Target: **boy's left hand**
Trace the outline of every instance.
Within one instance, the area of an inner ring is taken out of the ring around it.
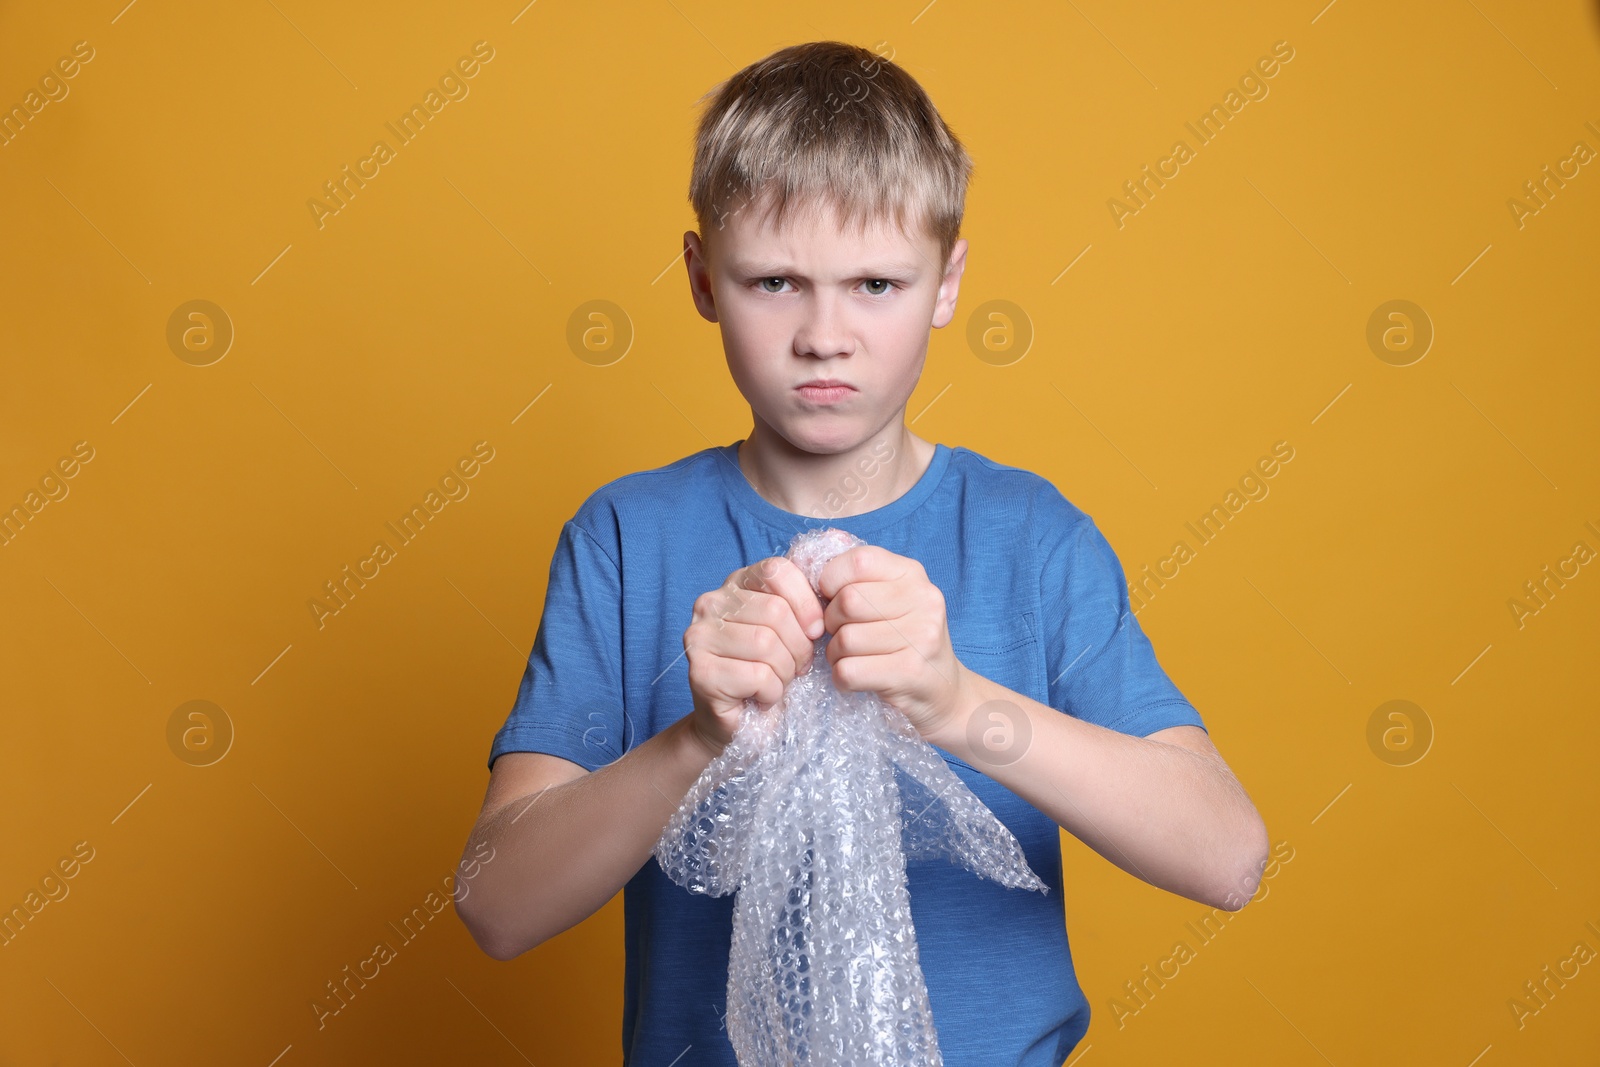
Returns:
[[[835,687],[842,691],[870,691],[901,712],[925,739],[945,731],[958,712],[966,685],[966,669],[954,654],[949,635],[943,593],[929,580],[920,562],[872,545],[859,545],[837,555],[823,567],[818,582],[820,595],[829,601],[823,613],[826,630],[833,635],[825,651]]]

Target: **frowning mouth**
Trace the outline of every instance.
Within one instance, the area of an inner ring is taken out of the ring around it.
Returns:
[[[834,379],[819,379],[798,386],[795,391],[809,401],[824,403],[836,402],[854,394],[856,391],[854,387]]]

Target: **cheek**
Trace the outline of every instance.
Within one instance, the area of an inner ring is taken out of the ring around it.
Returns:
[[[794,372],[792,361],[795,325],[770,306],[760,306],[762,302],[745,299],[736,291],[725,299],[719,299],[719,324],[724,348],[731,366],[742,369],[735,375],[758,384],[768,379],[785,382]]]
[[[881,378],[886,381],[909,378],[913,380],[919,375],[925,358],[929,338],[930,320],[921,306],[913,308],[909,307],[875,325],[873,332],[871,348],[883,355]]]
[[[890,345],[898,352],[924,347],[931,330],[937,295],[935,289],[905,294],[892,310],[882,315],[881,320],[874,325],[874,329],[883,339],[885,344]]]
[[[720,317],[722,341],[727,360],[734,377],[742,383],[759,387],[764,380],[771,377],[778,349],[773,346],[782,342],[775,338],[770,323],[734,315]]]

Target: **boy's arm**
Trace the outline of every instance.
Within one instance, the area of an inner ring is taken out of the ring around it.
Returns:
[[[1161,888],[1228,910],[1239,910],[1254,892],[1267,865],[1268,843],[1264,824],[1238,781],[1199,726],[1176,726],[1142,738],[1091,722],[1182,698],[1160,669],[1128,606],[1120,563],[1091,521],[1063,528],[1045,576],[1045,617],[1079,618],[1069,647],[1083,647],[1086,660],[1059,691],[1063,708],[1081,703],[1081,716],[1029,698],[967,668],[954,653],[944,595],[929,579],[922,563],[875,546],[857,546],[828,561],[819,578],[819,595],[828,601],[824,619],[833,636],[827,651],[836,685],[845,690],[871,691],[902,712],[921,735],[1012,790],[1119,867]],[[984,746],[1008,718],[1012,741],[1002,752]]]
[[[1267,862],[1269,844],[1264,823],[1236,777],[1200,727],[1180,724],[1140,738],[1066,715],[961,666],[954,710],[943,728],[926,739],[1001,783],[1119,867],[1155,886],[1231,912],[1242,908],[1255,891]],[[983,746],[983,731],[1002,724],[982,709],[990,701],[1007,701],[1025,717],[1019,721],[1006,709],[1016,747],[1001,754]]]
[[[483,807],[465,849],[462,869],[473,868],[470,880],[458,880],[456,911],[480,947],[494,958],[508,961],[599,911],[649,859],[673,812],[714,755],[710,745],[692,730],[687,716],[593,773],[568,760],[542,753],[506,752],[495,761]],[[487,861],[480,849],[485,841],[492,850]]]

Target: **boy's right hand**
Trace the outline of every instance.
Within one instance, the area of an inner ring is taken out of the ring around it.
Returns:
[[[694,603],[693,620],[684,634],[693,704],[690,725],[712,751],[721,753],[739,725],[744,702],[753,698],[764,713],[780,700],[789,681],[812,667],[816,639],[823,635],[823,604],[800,569],[787,557],[768,557],[731,573],[721,587],[701,595]]]

